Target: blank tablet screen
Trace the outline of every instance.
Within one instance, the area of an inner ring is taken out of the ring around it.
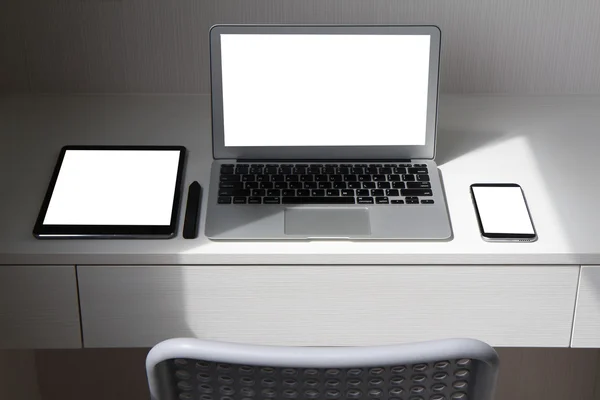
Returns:
[[[115,225],[132,226],[136,225],[157,226],[170,226],[174,199],[178,173],[178,168],[181,152],[176,150],[76,150],[68,149],[65,153],[44,220],[42,225]]]

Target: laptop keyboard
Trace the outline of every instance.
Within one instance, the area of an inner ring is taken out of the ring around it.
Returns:
[[[284,164],[239,164],[221,164],[218,200],[218,204],[373,204],[393,205],[414,204],[434,204],[429,172],[426,164],[401,163],[397,164]]]

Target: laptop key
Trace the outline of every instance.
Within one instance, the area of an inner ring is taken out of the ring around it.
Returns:
[[[247,189],[258,189],[259,185],[259,183],[257,182],[246,182],[244,188]]]
[[[253,175],[243,175],[242,177],[242,181],[246,182],[251,181],[255,181],[255,176]]]
[[[406,203],[407,204],[419,204],[419,199],[416,197],[407,197],[406,199],[405,197]]]
[[[350,173],[350,171],[348,167],[339,167],[336,172],[339,174],[346,175]]]
[[[263,204],[280,204],[280,197],[265,197],[263,200]]]
[[[411,174],[428,174],[428,169],[426,168],[420,167],[416,168],[414,167],[412,168],[408,168],[408,173]]]
[[[263,168],[261,167],[251,167],[249,170],[249,174],[253,174],[255,175],[259,174],[263,174]]]
[[[305,182],[315,181],[314,180],[314,176],[312,175],[301,175],[300,177],[300,181]]]
[[[357,181],[357,176],[355,175],[351,175],[351,174],[349,175],[344,175],[344,181],[348,182],[351,181]]]
[[[375,181],[384,181],[386,180],[386,176],[385,175],[377,174],[375,175],[373,175],[372,180]]]
[[[381,197],[384,196],[384,191],[380,189],[372,189],[371,192],[371,196],[377,197]]]
[[[282,190],[282,196],[295,196],[296,192],[295,190],[291,189],[284,189],[286,190]]]
[[[286,181],[289,182],[295,182],[299,181],[299,176],[297,175],[286,175],[285,178]]]
[[[278,189],[270,189],[269,191],[268,189],[266,195],[270,197],[281,196],[281,191]]]
[[[372,197],[358,197],[357,200],[357,204],[374,204],[374,201]]]
[[[361,188],[361,183],[359,182],[348,182],[347,185],[348,188],[353,189],[357,189]]]
[[[372,189],[376,188],[376,183],[374,182],[363,182],[362,184],[362,188],[368,189]]]
[[[250,197],[248,200],[248,204],[261,204],[262,202],[262,201],[261,197]]]
[[[341,175],[329,175],[329,181],[334,182],[339,182],[343,181],[343,176]]]
[[[277,182],[277,181],[281,182],[285,181],[285,177],[282,175],[271,175],[271,181],[273,182]]]
[[[321,173],[321,169],[317,167],[312,167],[311,165],[311,167],[307,169],[307,173],[310,174],[319,174]]]
[[[315,190],[311,190],[311,196],[316,197],[325,196],[325,190],[317,189],[313,189]]]
[[[261,182],[260,184],[260,188],[263,189],[272,189],[273,187],[273,183],[271,182]]]
[[[395,174],[390,174],[392,175],[388,175],[388,181],[400,181],[401,179],[399,175]]]
[[[417,175],[417,181],[430,181],[430,179],[429,175]]]
[[[402,167],[397,167],[399,168],[393,168],[393,174],[397,174],[402,175],[407,173],[406,168]]]
[[[336,168],[328,166],[327,166],[323,168],[323,173],[326,174],[336,174]]]
[[[377,197],[376,199],[376,203],[379,204],[389,204],[389,199],[386,197]]]
[[[391,199],[391,204],[403,204],[405,203],[404,200],[393,199],[392,201]]]
[[[367,181],[367,182],[371,181],[371,175],[366,175],[362,174],[364,175],[359,175],[358,177],[358,181],[362,181],[360,182]]]
[[[291,174],[292,172],[292,168],[288,167],[280,167],[278,172],[280,175],[284,175]]]
[[[404,189],[405,187],[405,183],[403,182],[398,182],[394,181],[396,182],[392,182],[392,187],[395,189]]]
[[[282,197],[282,204],[355,204],[355,200],[354,197]]]
[[[318,188],[321,189],[330,189],[332,184],[330,183],[332,182],[319,182],[318,184]]]
[[[346,189],[347,187],[347,186],[346,182],[334,182],[333,184],[333,188],[336,189]]]
[[[328,181],[328,176],[326,175],[315,175],[315,181],[320,182],[324,182]]]
[[[247,200],[246,197],[234,197],[233,199],[233,203],[236,204],[246,204]]]
[[[413,189],[420,189],[431,188],[431,186],[430,182],[407,182],[407,187]]]
[[[398,189],[387,189],[386,192],[386,196],[398,197],[400,194]]]
[[[341,195],[344,196],[354,196],[354,190],[352,189],[342,189],[341,191]]]
[[[364,168],[360,167],[353,167],[355,168],[351,168],[350,171],[352,174],[356,174],[359,175],[364,174]]]
[[[421,199],[421,204],[434,204],[434,200],[428,199],[423,199],[422,201]]]
[[[406,174],[402,176],[403,181],[415,181],[415,176],[411,174]]]
[[[260,197],[266,196],[265,195],[266,191],[263,189],[255,189],[251,191],[251,196]]]
[[[373,167],[369,167],[365,169],[365,173],[368,174],[377,174],[378,172],[377,168]]]
[[[234,167],[231,165],[222,165],[220,169],[220,173],[223,174],[233,174],[234,172]]]
[[[401,189],[401,192],[402,196],[412,197],[417,196],[432,196],[432,190],[430,189]]]
[[[241,182],[220,182],[219,187],[219,188],[226,189],[242,189],[243,187],[243,183]]]
[[[339,197],[340,193],[339,190],[335,189],[329,189],[326,191],[326,195],[328,196],[332,196]]]
[[[304,182],[304,188],[307,189],[316,189],[317,187],[317,182]]]
[[[288,188],[288,184],[285,182],[274,182],[273,185],[275,189],[286,189]]]
[[[377,182],[377,187],[381,189],[389,189],[391,186],[390,182],[383,182],[379,181],[381,182]]]
[[[250,168],[246,167],[237,166],[235,169],[235,174],[239,174],[243,175],[244,174],[248,174]]]
[[[234,175],[226,174],[220,176],[220,181],[223,182],[237,182],[241,181],[241,176],[239,175]]]
[[[278,168],[276,166],[272,166],[266,165],[268,166],[264,169],[264,173],[267,174],[277,174],[278,172]]]
[[[218,193],[219,196],[238,196],[240,197],[245,196],[249,196],[250,194],[250,190],[242,189],[220,189]]]
[[[298,175],[306,174],[306,167],[300,167],[298,164],[296,167],[292,169],[292,173]]]
[[[288,186],[289,186],[290,189],[301,189],[303,186],[304,185],[300,182],[290,182]]]
[[[384,168],[379,168],[379,174],[391,174],[392,172],[392,168],[386,167],[382,167]]]
[[[297,196],[301,197],[305,197],[310,196],[310,190],[306,189],[301,189],[297,190]]]
[[[218,204],[231,204],[232,200],[232,198],[228,196],[219,196],[218,199]]]
[[[360,189],[356,191],[358,197],[359,196],[369,196],[369,190],[365,189]]]

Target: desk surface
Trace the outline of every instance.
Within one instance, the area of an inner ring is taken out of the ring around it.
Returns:
[[[212,242],[202,235],[196,240],[185,240],[180,236],[170,240],[35,240],[31,233],[60,148],[68,144],[127,145],[144,144],[183,145],[189,149],[185,188],[196,179],[204,188],[201,231],[203,233],[210,168],[212,162],[209,95],[149,95],[145,96],[67,96],[5,97],[0,100],[0,222],[0,264],[116,264],[496,264],[600,264],[600,214],[597,210],[600,163],[596,150],[600,145],[600,97],[441,96],[436,160],[441,169],[455,238],[448,242]],[[516,182],[524,189],[539,236],[536,243],[487,243],[480,238],[468,186],[477,182]]]

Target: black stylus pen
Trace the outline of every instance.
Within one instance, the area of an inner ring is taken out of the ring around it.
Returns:
[[[198,233],[201,201],[201,185],[195,180],[189,187],[188,192],[186,210],[184,221],[183,236],[186,239],[193,239],[198,237]]]

